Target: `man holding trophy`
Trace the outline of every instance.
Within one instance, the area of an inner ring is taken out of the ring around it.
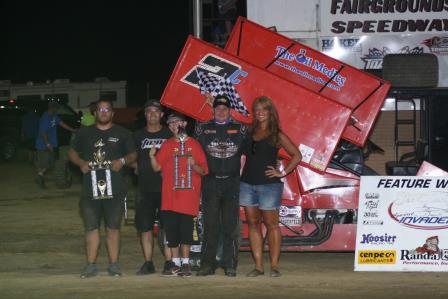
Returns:
[[[206,175],[208,170],[205,154],[200,145],[196,140],[188,136],[185,129],[187,123],[183,115],[173,113],[168,117],[167,121],[169,129],[173,132],[174,137],[169,139],[164,143],[157,154],[154,146],[149,153],[152,168],[157,172],[161,170],[162,176],[162,200],[161,204],[162,218],[166,235],[168,246],[171,250],[172,258],[171,267],[162,273],[164,276],[180,276],[187,277],[192,275],[189,260],[190,247],[194,240],[198,238],[195,228],[194,218],[198,215],[201,190],[201,176]]]
[[[109,265],[107,269],[110,276],[121,277],[121,272],[118,262],[120,243],[120,229],[126,193],[126,185],[123,178],[123,166],[134,162],[136,158],[135,145],[131,133],[127,130],[117,125],[113,124],[112,120],[114,115],[112,103],[106,100],[98,100],[95,115],[96,125],[81,128],[76,135],[69,153],[69,160],[79,167],[83,173],[83,185],[81,195],[80,206],[86,230],[86,246],[87,264],[81,274],[80,278],[86,278],[96,276],[97,272],[96,260],[100,243],[100,234],[99,229],[102,218],[104,218],[106,226],[108,257],[109,255]]]

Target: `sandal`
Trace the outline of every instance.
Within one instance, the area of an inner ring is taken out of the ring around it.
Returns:
[[[257,269],[254,269],[245,276],[250,277],[256,277],[262,275],[264,275],[264,272]]]
[[[282,275],[278,269],[271,269],[270,273],[270,277],[278,277],[282,276]]]

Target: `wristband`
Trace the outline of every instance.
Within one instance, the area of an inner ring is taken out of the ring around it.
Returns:
[[[125,158],[120,158],[119,160],[121,161],[122,165],[125,165],[126,163]]]

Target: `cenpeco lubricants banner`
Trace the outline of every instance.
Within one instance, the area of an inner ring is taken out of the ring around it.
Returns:
[[[414,0],[386,1],[332,0],[320,2],[320,42],[319,49],[324,53],[330,56],[343,61],[360,69],[371,70],[382,70],[382,62],[385,55],[390,54],[412,54],[431,53],[438,56],[439,66],[439,87],[448,87],[448,0]]]
[[[361,186],[359,200],[355,263],[355,270],[360,271],[448,271],[448,176],[434,177],[404,177],[366,176],[361,178]]]

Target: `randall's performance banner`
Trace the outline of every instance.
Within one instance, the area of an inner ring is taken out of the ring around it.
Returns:
[[[355,271],[448,271],[448,176],[436,177],[408,177],[367,176],[361,178],[361,186],[359,198],[359,203],[355,261]]]
[[[246,61],[230,54],[217,47],[189,36],[175,68],[161,98],[162,104],[201,121],[212,120],[212,109],[201,92],[202,87],[216,86],[223,89],[231,97],[231,101],[236,107],[232,112],[234,118],[246,123],[251,122],[252,116],[246,113],[251,110],[252,103],[258,96],[267,96],[274,101],[279,114],[282,130],[298,145],[303,157],[301,164],[321,172],[325,170],[348,122],[351,114],[350,109],[338,103],[253,65]],[[281,155],[286,156],[286,153],[281,151]]]

